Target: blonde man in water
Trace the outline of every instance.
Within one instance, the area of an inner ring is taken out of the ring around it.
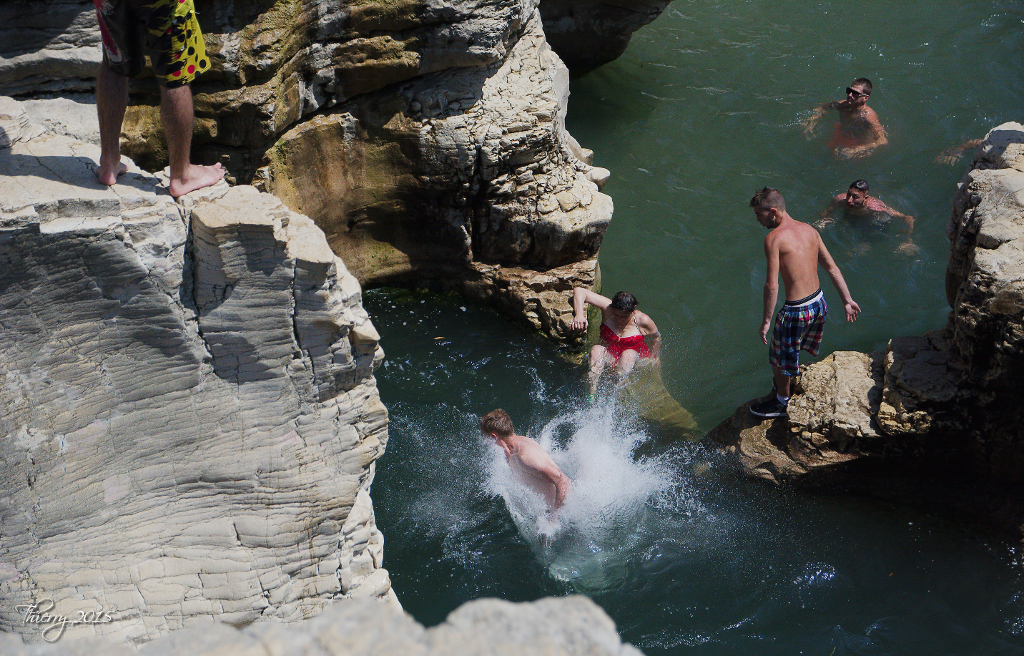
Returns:
[[[563,506],[572,482],[557,466],[546,451],[533,439],[515,434],[513,424],[508,414],[503,409],[496,409],[481,417],[481,432],[503,450],[507,461],[515,478],[542,497],[547,504],[549,513],[553,513]]]
[[[577,286],[573,293],[574,318],[570,325],[573,330],[586,330],[589,324],[586,314],[585,303],[601,309],[603,320],[600,331],[601,342],[593,347],[590,354],[589,389],[588,401],[592,402],[595,398],[599,379],[605,367],[609,365],[617,366],[620,376],[628,375],[640,359],[647,359],[656,364],[660,355],[661,337],[657,327],[650,317],[636,309],[638,303],[633,295],[627,292],[619,292],[611,299]],[[652,341],[650,348],[646,342],[648,336]]]
[[[875,111],[866,105],[872,90],[872,82],[866,78],[856,78],[846,90],[846,99],[842,101],[832,101],[815,108],[803,124],[805,135],[809,138],[814,136],[817,123],[829,110],[837,110],[839,121],[834,126],[833,134],[828,143],[828,148],[844,159],[858,159],[868,155],[888,143],[886,131],[881,124]]]

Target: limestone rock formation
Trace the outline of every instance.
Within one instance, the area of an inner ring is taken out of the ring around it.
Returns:
[[[422,283],[425,279],[475,298],[494,298],[528,320],[534,328],[557,337],[565,334],[566,298],[573,285],[593,285],[596,252],[612,215],[612,200],[599,192],[593,169],[578,158],[563,125],[568,79],[564,68],[546,45],[535,14],[504,60],[485,68],[462,69],[423,77],[394,89],[396,97],[368,109],[360,100],[347,103],[336,111],[304,123],[283,135],[269,155],[267,188],[301,211],[318,218],[336,252],[344,253],[353,272],[365,283]]]
[[[626,49],[633,33],[659,16],[672,0],[541,0],[540,10],[543,17],[544,30],[551,45],[574,74],[580,75],[618,58]]]
[[[64,626],[67,638],[103,633],[131,643],[149,640],[170,630],[222,621],[241,626],[263,618],[293,621],[311,617],[342,597],[394,598],[382,560],[383,538],[375,527],[369,487],[387,438],[387,413],[378,396],[372,371],[383,357],[374,328],[360,305],[360,287],[311,220],[288,210],[279,200],[249,187],[216,186],[174,202],[155,177],[132,166],[114,187],[99,186],[94,176],[98,148],[57,135],[38,135],[8,99],[0,102],[0,127],[8,146],[0,150],[0,362],[0,480],[4,488],[0,514],[0,630],[41,640],[40,625],[26,620],[32,608],[73,618],[104,612],[115,619]]]
[[[959,186],[947,232],[952,244],[945,288],[952,312],[946,328],[919,337],[892,338],[885,354],[836,353],[803,369],[787,418],[757,422],[744,407],[711,433],[749,474],[774,481],[794,481],[804,486],[831,491],[848,491],[944,509],[1024,536],[1024,341],[1024,126],[1009,122],[989,132],[983,150]]]
[[[363,284],[412,284],[451,289],[492,302],[551,337],[564,338],[567,290],[594,282],[597,250],[612,214],[612,200],[598,191],[609,172],[590,166],[590,153],[577,144],[563,127],[569,83],[566,69],[545,42],[536,0],[478,0],[341,3],[336,0],[271,1],[260,3],[195,1],[214,69],[193,83],[197,116],[192,158],[198,162],[223,161],[234,182],[250,182],[281,197],[291,209],[309,215],[327,233],[329,242]],[[76,88],[82,84],[80,68],[64,66],[68,52],[99,52],[92,2],[65,0],[56,19],[1,48],[0,92],[27,93],[33,86]],[[124,128],[123,150],[145,168],[157,169],[166,165],[166,147],[160,126],[156,85],[151,78],[137,80]],[[12,13],[10,27],[37,27],[41,20]]]
[[[409,617],[398,612],[390,612],[364,600],[340,604],[315,618],[297,625],[263,624],[240,630],[222,624],[184,631],[154,641],[144,646],[140,652],[148,656],[349,656],[474,656],[480,654],[525,656],[557,654],[567,656],[641,656],[641,651],[620,641],[612,622],[597,605],[585,597],[575,596],[557,599],[549,598],[530,603],[515,604],[495,599],[475,600],[457,609],[440,625],[426,629]],[[0,635],[0,650],[7,656],[88,656],[100,653],[118,656],[136,653],[128,647],[97,639],[42,646],[26,646],[14,637]]]
[[[44,3],[27,0],[10,0],[0,4],[0,94],[9,95],[46,92],[91,90],[95,87],[94,77],[102,56],[93,3],[86,0],[55,0]]]

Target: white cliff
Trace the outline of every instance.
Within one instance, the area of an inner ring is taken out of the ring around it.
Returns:
[[[368,597],[396,601],[382,563],[383,539],[374,524],[369,488],[387,437],[387,413],[377,394],[372,371],[383,357],[374,328],[360,305],[360,287],[310,220],[250,187],[218,186],[175,203],[156,177],[132,167],[112,189],[95,182],[96,147],[61,136],[37,134],[14,102],[0,101],[0,234],[0,479],[5,489],[0,510],[0,630],[39,640],[39,626],[26,623],[23,608],[52,600],[52,611],[68,617],[102,610],[116,621],[67,626],[65,638],[102,633],[131,643],[150,640],[173,629],[224,622],[240,626],[265,618],[293,621],[311,617],[341,598]]]

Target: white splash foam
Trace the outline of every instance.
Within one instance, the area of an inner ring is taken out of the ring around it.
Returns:
[[[631,427],[618,415],[613,403],[565,413],[547,423],[536,438],[566,475],[572,479],[572,487],[565,504],[552,519],[548,517],[543,499],[515,481],[500,449],[492,448],[487,481],[487,491],[503,498],[519,530],[555,579],[572,582],[575,587],[592,591],[610,588],[622,579],[630,555],[640,546],[642,529],[653,497],[677,484],[670,469],[653,459],[634,459],[633,453],[637,445],[649,438],[643,432]]]

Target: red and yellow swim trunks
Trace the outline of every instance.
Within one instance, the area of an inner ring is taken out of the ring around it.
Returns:
[[[94,0],[103,41],[104,61],[113,72],[123,76],[135,76],[143,69],[145,56],[149,56],[159,83],[166,87],[176,87],[192,82],[196,75],[210,69],[210,63],[199,27],[192,0]]]

